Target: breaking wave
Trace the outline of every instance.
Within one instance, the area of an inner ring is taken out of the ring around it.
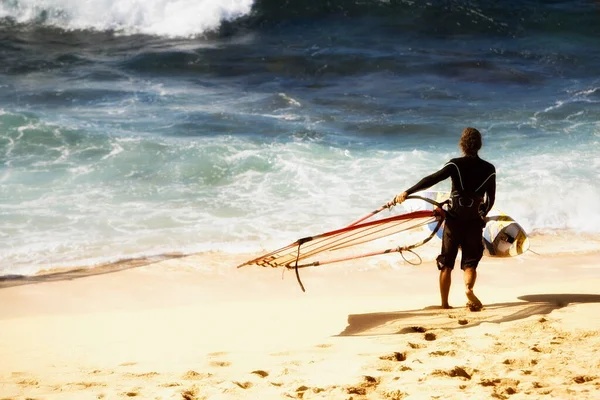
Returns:
[[[66,30],[81,30],[110,31],[125,35],[142,34],[170,37],[190,37],[199,36],[233,26],[276,26],[297,21],[314,22],[323,19],[364,18],[382,18],[388,20],[387,27],[394,33],[424,33],[443,36],[468,33],[475,34],[507,36],[519,36],[526,30],[573,32],[590,36],[600,34],[597,18],[600,13],[600,7],[593,2],[586,1],[541,3],[537,2],[508,1],[499,3],[480,0],[466,2],[461,0],[434,0],[426,2],[417,2],[409,0],[330,0],[325,2],[320,0],[144,0],[97,0],[93,1],[67,0],[5,0],[0,3],[0,22],[51,27]]]
[[[91,1],[69,0],[15,0],[0,2],[0,19],[20,24],[49,26],[66,30],[80,30],[113,31],[123,34],[143,34],[173,37],[193,36],[218,29],[222,22],[236,19],[247,14],[251,11],[253,0],[230,0],[225,2],[218,0],[99,0]]]

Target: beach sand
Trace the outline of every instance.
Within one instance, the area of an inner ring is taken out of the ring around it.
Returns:
[[[455,309],[439,309],[438,274],[431,256],[439,249],[435,243],[428,247],[430,255],[418,266],[407,265],[397,254],[302,270],[306,294],[300,290],[293,271],[256,267],[234,268],[254,255],[210,253],[183,256],[176,254],[123,262],[95,269],[55,270],[30,277],[4,277],[0,282],[0,399],[288,399],[521,399],[525,398],[598,399],[600,388],[600,247],[594,238],[581,239],[579,249],[563,245],[560,237],[531,237],[533,252],[509,259],[483,258],[475,291],[486,306],[480,313],[466,310],[461,270],[454,270],[450,300]]]

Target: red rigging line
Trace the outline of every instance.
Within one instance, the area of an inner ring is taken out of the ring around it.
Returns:
[[[275,267],[281,266],[291,268],[291,264],[297,261],[303,260],[325,251],[339,250],[426,225],[440,219],[436,211],[428,210],[405,214],[383,219],[350,226],[313,236],[302,238],[287,246],[245,263],[240,266],[254,264]],[[335,261],[322,261],[297,266],[299,267],[323,265]],[[354,256],[353,258],[360,258],[360,256]]]
[[[394,252],[398,252],[402,255],[403,250],[411,253],[413,249],[426,243],[436,234],[445,218],[445,212],[442,208],[442,204],[417,196],[409,196],[409,198],[421,199],[433,203],[436,208],[431,210],[416,211],[378,220],[367,222],[362,222],[384,209],[389,208],[389,204],[385,205],[343,228],[312,236],[302,238],[289,245],[241,264],[237,268],[249,265],[256,265],[266,267],[282,267],[295,270],[298,281],[304,292],[304,288],[297,269],[316,266]],[[354,246],[420,227],[426,226],[435,222],[435,227],[425,239],[407,245],[359,254],[311,261],[309,259],[317,255]]]

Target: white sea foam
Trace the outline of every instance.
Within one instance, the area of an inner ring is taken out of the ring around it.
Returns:
[[[11,215],[28,215],[30,223],[20,225],[12,224],[1,231],[7,244],[3,256],[14,272],[34,272],[26,268],[77,265],[108,261],[117,254],[122,258],[174,251],[193,252],[213,250],[233,251],[258,251],[277,248],[301,237],[341,227],[381,205],[392,196],[441,166],[443,155],[421,151],[353,151],[353,158],[349,158],[339,149],[312,142],[274,143],[267,147],[241,143],[241,139],[231,139],[225,144],[221,138],[211,138],[193,145],[171,141],[172,146],[182,145],[178,163],[184,168],[207,148],[218,154],[226,174],[235,173],[236,179],[213,188],[191,180],[182,182],[179,170],[162,167],[172,181],[166,186],[148,187],[145,179],[125,179],[96,187],[86,184],[85,190],[63,187],[38,198],[5,208]],[[571,158],[587,164],[584,156],[541,154],[520,161],[520,169],[509,168],[517,159],[498,160],[499,181],[497,206],[517,220],[527,231],[568,230],[579,232],[597,232],[600,216],[592,210],[600,199],[598,189],[588,184],[578,163],[563,167],[563,162]],[[136,141],[120,140],[124,148],[120,156],[129,156],[140,150]],[[74,205],[66,216],[63,212],[65,204]],[[265,172],[252,170],[253,165],[268,168]],[[98,162],[110,163],[111,157]]]
[[[111,149],[110,153],[107,154],[102,157],[102,160],[106,160],[107,159],[115,156],[121,153],[124,149],[119,144],[115,142],[116,143],[111,143]]]
[[[278,93],[278,96],[282,98],[284,100],[291,106],[297,107],[301,107],[301,103],[293,98],[289,96],[284,93]]]
[[[130,34],[138,33],[171,37],[187,37],[201,34],[219,27],[222,21],[231,20],[249,14],[254,0],[98,0],[92,1],[70,0],[18,0],[0,2],[0,18],[10,18],[22,23],[40,22],[67,30],[82,30],[114,31]]]

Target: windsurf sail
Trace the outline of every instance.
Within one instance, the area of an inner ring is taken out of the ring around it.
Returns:
[[[304,237],[284,247],[239,265],[238,268],[249,265],[255,265],[274,268],[281,267],[296,270],[296,276],[303,291],[304,287],[299,276],[298,269],[317,266],[359,258],[396,252],[401,253],[405,251],[412,252],[413,249],[426,243],[435,235],[442,224],[445,214],[441,204],[434,202],[437,207],[432,210],[421,210],[367,222],[363,222],[385,209],[391,207],[391,203],[384,205],[349,225],[343,228],[312,236]],[[342,250],[388,237],[393,235],[397,235],[394,239],[396,246],[379,250],[347,254],[342,254]],[[408,233],[419,228],[425,227],[433,223],[437,226],[432,230],[422,230],[427,236],[410,234],[398,235],[402,232]]]

